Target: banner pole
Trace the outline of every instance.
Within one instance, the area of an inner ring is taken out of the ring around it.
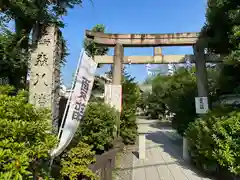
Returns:
[[[84,51],[84,49],[82,49],[80,53],[80,55],[78,61],[76,70],[74,75],[73,82],[72,82],[70,94],[69,93],[68,99],[64,112],[60,127],[57,138],[58,138],[58,141],[61,137],[60,138],[61,134],[61,133],[63,129],[64,124],[65,124],[64,122],[66,118],[67,110],[68,112],[68,107],[70,104],[73,91],[74,87],[77,77],[77,76],[79,69],[81,61]],[[51,157],[51,159],[49,165],[49,173],[51,172],[51,168],[53,163],[54,157]]]
[[[58,139],[60,139],[61,133],[62,132],[67,113],[68,109],[68,107],[70,104],[73,91],[74,87],[77,77],[77,76],[81,62],[80,62],[82,58],[84,51],[84,49],[82,49],[80,53],[79,59],[77,64],[77,68],[74,75],[73,81],[71,87],[70,93],[69,94],[68,99],[64,112],[60,127],[58,134]]]

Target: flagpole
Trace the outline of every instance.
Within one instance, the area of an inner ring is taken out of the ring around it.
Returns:
[[[75,72],[74,77],[71,88],[68,98],[68,99],[64,112],[60,127],[58,134],[58,139],[60,139],[61,133],[63,129],[64,124],[68,109],[68,107],[70,104],[73,91],[75,83],[77,79],[77,76],[81,61],[84,51],[84,49],[82,49],[80,53],[79,59],[78,61],[77,68]]]
[[[60,127],[58,134],[58,140],[60,139],[61,133],[63,129],[63,127],[65,123],[64,123],[68,109],[68,107],[70,104],[73,91],[74,86],[77,79],[77,75],[79,70],[80,64],[82,62],[80,62],[84,53],[84,49],[82,49],[80,53],[80,55],[78,61],[76,70],[74,75],[73,82],[72,82],[70,94],[69,93],[68,99],[64,112]],[[49,173],[50,173],[54,158],[55,157],[51,157],[49,168]]]

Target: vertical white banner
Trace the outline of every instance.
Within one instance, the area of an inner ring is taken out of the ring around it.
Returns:
[[[73,88],[73,92],[71,96],[70,97],[69,109],[65,117],[63,117],[63,121],[65,118],[65,122],[63,126],[60,130],[60,141],[57,148],[52,151],[51,156],[55,157],[62,153],[67,146],[68,146],[72,139],[77,129],[84,114],[88,101],[90,97],[94,80],[96,68],[97,68],[97,63],[90,57],[89,57],[84,51],[81,59],[81,63],[77,72],[77,75],[75,84]]]

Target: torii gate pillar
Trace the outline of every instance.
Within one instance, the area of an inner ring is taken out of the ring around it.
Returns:
[[[204,52],[204,48],[198,44],[197,44],[193,47],[194,49],[195,60],[196,70],[196,76],[198,92],[198,97],[208,97],[208,89],[207,78],[206,61]]]
[[[123,66],[124,49],[122,45],[123,44],[116,44],[115,48],[114,49],[114,55],[113,72],[113,77],[112,84],[115,85],[121,85],[122,76]]]
[[[122,110],[122,81],[123,65],[124,49],[122,44],[116,44],[114,50],[113,68],[112,77],[113,75],[112,81],[112,85],[105,85],[105,103],[110,104],[110,106],[115,107],[118,113],[119,113],[118,116],[116,124],[116,135],[114,132],[114,135],[115,137],[120,135],[120,114]]]
[[[105,103],[110,104],[110,106],[111,106],[115,107],[118,112],[121,112],[122,106],[122,81],[123,65],[124,49],[122,44],[116,44],[114,50],[113,66],[112,79],[112,83],[111,85],[107,84],[105,86]]]
[[[203,45],[202,46],[197,43],[193,47],[195,59],[196,71],[196,78],[198,94],[198,98],[203,98],[206,100],[206,104],[204,104],[205,108],[208,109],[208,86],[207,77],[206,62]],[[189,150],[187,139],[184,136],[183,139],[183,159],[186,161],[190,161],[190,158],[188,150]],[[196,108],[197,110],[197,107]]]

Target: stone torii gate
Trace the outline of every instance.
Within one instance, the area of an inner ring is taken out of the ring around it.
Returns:
[[[183,63],[186,58],[196,65],[196,76],[198,92],[198,97],[208,97],[207,76],[206,66],[206,62],[221,62],[220,56],[214,55],[208,55],[204,53],[205,48],[201,41],[199,38],[199,33],[192,32],[184,33],[160,34],[110,34],[88,31],[90,30],[86,30],[86,38],[90,39],[101,46],[114,47],[114,56],[95,56],[94,59],[97,63],[104,64],[113,64],[113,75],[112,84],[115,85],[121,86],[121,80],[123,68],[123,63],[140,64],[145,64],[150,63],[154,64],[175,63]],[[162,55],[161,46],[193,46],[194,55]],[[124,56],[124,47],[154,47],[154,56]],[[187,143],[184,139],[183,156],[184,160],[189,160],[187,149]],[[119,97],[121,97],[121,91],[113,92]],[[117,99],[117,104],[121,104],[122,99]],[[117,110],[121,111],[120,109]]]
[[[196,73],[198,92],[199,97],[208,97],[207,84],[207,76],[205,62],[219,62],[222,60],[216,55],[206,55],[204,52],[204,48],[200,42],[199,38],[199,33],[183,33],[161,34],[110,34],[94,32],[86,30],[86,38],[94,40],[94,42],[100,45],[110,47],[114,47],[114,56],[94,56],[95,61],[101,64],[113,64],[113,74],[112,85],[121,85],[121,79],[123,67],[123,64],[131,62],[131,64],[145,64],[150,63],[154,64],[175,63],[184,63],[185,58],[189,58],[191,62],[196,64]],[[161,46],[192,46],[194,50],[194,55],[162,55]],[[154,56],[124,56],[124,47],[154,47]]]

